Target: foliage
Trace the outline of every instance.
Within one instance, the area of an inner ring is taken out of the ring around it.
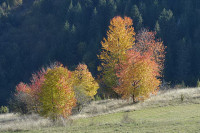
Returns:
[[[71,109],[75,106],[77,101],[78,111],[80,111],[81,107],[86,103],[93,99],[96,94],[99,87],[98,83],[95,80],[85,64],[79,64],[75,71],[71,72],[60,63],[55,62],[45,69],[43,68],[36,73],[32,74],[32,76],[29,84],[24,84],[26,83],[20,82],[16,87],[16,92],[14,96],[10,101],[10,105],[12,109],[12,111],[16,112],[20,112],[24,114],[26,113],[33,112],[39,113],[44,116],[50,117],[54,120],[61,116],[66,118],[67,116],[71,114]]]
[[[71,77],[72,73],[66,68],[61,65],[60,66],[50,69],[47,70],[47,74],[45,74],[45,80],[41,88],[41,90],[39,94],[39,100],[41,103],[41,115],[48,117],[50,117],[55,120],[56,119],[61,116],[66,118],[67,116],[71,114],[71,112],[72,108],[76,105],[76,101],[74,91],[73,92]]]
[[[166,48],[161,40],[156,40],[156,32],[150,32],[150,31],[146,29],[143,29],[137,33],[136,39],[136,43],[133,48],[137,51],[141,53],[142,54],[146,53],[147,52],[153,57],[152,61],[153,59],[159,66],[160,72],[161,70],[161,73],[164,68],[165,54],[165,50]]]
[[[32,97],[26,93],[22,92],[20,92],[18,93],[13,95],[12,98],[9,99],[9,103],[8,101],[10,111],[17,113],[26,114],[34,112],[34,107],[33,109],[34,105],[31,103],[33,103],[32,101]]]
[[[107,32],[107,40],[105,37],[101,43],[102,47],[102,49],[101,53],[98,57],[101,61],[101,66],[99,66],[99,71],[103,72],[102,73],[102,80],[103,82],[106,86],[106,88],[111,89],[117,85],[117,78],[115,74],[115,69],[114,69],[116,65],[117,64],[122,61],[125,60],[126,56],[126,51],[131,48],[134,43],[135,39],[134,37],[135,35],[134,28],[132,27],[132,23],[133,24],[131,19],[127,17],[122,18],[118,16],[116,17],[114,17],[110,22],[109,30]]]
[[[164,53],[165,47],[161,41],[155,39],[155,33],[149,31],[145,29],[141,30],[136,36],[136,45],[135,42],[135,35],[134,30],[132,26],[132,19],[125,17],[124,19],[120,17],[114,17],[111,21],[107,35],[107,39],[104,38],[104,40],[102,43],[102,50],[99,58],[102,62],[100,68],[102,72],[102,78],[107,87],[114,89],[116,93],[122,95],[123,98],[128,98],[132,97],[133,101],[138,100],[144,99],[150,96],[151,93],[156,94],[156,93],[161,82],[160,81],[161,73],[164,67],[165,51]]]
[[[128,98],[132,97],[134,101],[135,100],[142,100],[149,97],[150,94],[156,94],[159,84],[160,86],[160,81],[157,77],[161,76],[160,75],[159,72],[158,65],[152,58],[150,54],[151,53],[144,53],[142,56],[140,53],[133,50],[129,50],[128,53],[128,58],[127,62],[124,63],[117,67],[117,75],[119,78],[119,83],[118,87],[115,88],[115,91],[119,94],[121,94],[123,98]]]
[[[79,64],[75,71],[73,73],[73,81],[74,79],[73,84],[74,88],[78,87],[78,89],[79,87],[81,92],[82,90],[84,94],[88,96],[92,98],[93,98],[95,94],[96,96],[97,90],[99,87],[98,83],[95,80],[92,75],[89,71],[87,67],[87,65],[83,64]]]
[[[103,99],[98,95],[95,96],[95,101],[99,101]]]
[[[186,88],[185,82],[183,81],[180,83],[175,85],[174,88],[178,89],[181,88]]]
[[[19,104],[24,103],[26,107],[27,108],[25,112],[29,112],[31,111],[38,112],[39,110],[39,104],[40,104],[38,100],[39,100],[39,94],[41,90],[41,87],[45,80],[44,75],[46,74],[46,70],[43,68],[41,70],[36,73],[32,74],[31,83],[29,85],[22,82],[19,83],[16,87],[16,92],[15,96],[17,100],[16,102],[12,101],[13,102],[15,102],[11,104]],[[22,112],[24,111],[19,111]]]
[[[92,99],[94,99],[94,95],[96,95],[97,91],[97,90],[99,87],[98,83],[95,80],[92,75],[89,71],[87,67],[87,65],[83,64],[79,64],[76,69],[73,73],[73,86],[75,93],[77,101],[78,111],[80,111],[80,109],[84,104],[89,102]]]
[[[0,109],[0,114],[9,113],[9,111],[8,107],[4,106],[1,106]]]
[[[181,95],[181,102],[183,102],[185,98],[185,97],[182,93]]]
[[[200,87],[200,80],[198,78],[196,87]]]
[[[199,61],[200,53],[199,37],[200,31],[199,1],[195,0],[182,0],[175,1],[155,0],[152,2],[145,0],[129,0],[125,1],[119,0],[101,0],[97,1],[87,0],[80,1],[74,0],[23,0],[22,2],[22,6],[11,6],[8,1],[20,1],[22,0],[1,0],[0,5],[0,40],[1,44],[0,51],[0,86],[1,90],[0,97],[0,104],[5,105],[7,100],[17,84],[21,81],[27,81],[30,77],[32,72],[34,72],[50,62],[57,60],[68,66],[71,69],[80,62],[85,62],[95,78],[97,74],[96,66],[100,65],[96,56],[99,52],[101,38],[106,35],[106,31],[110,20],[116,15],[128,16],[132,18],[135,30],[140,29],[141,24],[151,31],[155,28],[157,33],[156,37],[160,38],[161,37],[167,49],[165,64],[165,68],[163,73],[165,81],[169,82],[173,85],[178,82],[184,81],[187,86],[196,86],[196,82],[200,76],[200,59]],[[79,45],[82,41],[85,43],[84,49],[82,53],[80,53]],[[107,78],[108,79],[112,79],[115,75],[114,74]],[[185,44],[181,41],[185,38]],[[113,83],[108,80],[108,84]],[[113,70],[107,73],[113,73]]]

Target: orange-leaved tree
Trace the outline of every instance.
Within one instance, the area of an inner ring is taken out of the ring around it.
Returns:
[[[113,87],[117,86],[117,78],[115,68],[116,64],[118,64],[126,59],[126,52],[134,45],[135,37],[134,38],[135,34],[134,29],[132,26],[133,25],[132,21],[129,17],[125,17],[123,18],[119,16],[115,17],[110,21],[109,31],[108,29],[107,33],[107,38],[104,38],[102,42],[101,41],[102,49],[100,55],[98,55],[99,60],[100,58],[101,64],[98,68],[98,69],[101,73],[101,80],[106,88],[107,89],[113,89]]]
[[[61,116],[66,118],[67,116],[71,114],[71,111],[72,109],[76,104],[75,94],[73,90],[72,83],[72,79],[71,77],[72,73],[66,68],[61,65],[52,69],[48,69],[47,72],[44,77],[45,77],[45,80],[43,84],[42,85],[39,96],[39,100],[41,103],[41,115],[48,117],[50,117],[54,120]]]
[[[165,54],[166,45],[165,47],[163,43],[160,39],[156,39],[156,32],[152,32],[146,29],[143,29],[137,33],[136,38],[136,43],[133,48],[137,51],[141,53],[142,54],[146,52],[149,52],[153,58],[153,59],[159,66],[160,71],[161,73],[164,68]]]
[[[127,61],[121,64],[116,67],[117,71],[117,75],[119,78],[119,85],[114,90],[124,98],[128,98],[132,97],[133,101],[140,100],[150,97],[148,96],[153,93],[154,95],[158,90],[158,88],[160,84],[160,79],[156,78],[160,76],[160,71],[158,65],[153,59],[153,58],[150,53],[146,52],[141,55],[141,53],[136,51],[132,49],[127,52]]]

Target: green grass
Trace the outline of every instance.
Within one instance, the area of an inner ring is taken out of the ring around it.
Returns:
[[[148,108],[140,110],[128,112],[123,112],[111,114],[104,115],[88,118],[84,118],[75,120],[66,126],[64,127],[55,126],[32,130],[18,131],[14,131],[17,132],[40,133],[57,133],[55,132],[61,133],[63,132],[68,133],[72,132],[83,133],[96,133],[100,132],[109,133],[117,132],[121,133],[138,132],[143,133],[141,132],[156,133],[154,132],[160,133],[164,132],[181,133],[200,133],[200,104],[184,104],[186,105],[172,106],[160,107],[152,108]]]

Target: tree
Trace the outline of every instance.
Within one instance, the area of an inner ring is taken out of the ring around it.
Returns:
[[[65,31],[67,31],[68,32],[70,28],[70,25],[68,21],[66,20],[64,27]]]
[[[31,81],[31,84],[29,84],[30,89],[30,93],[32,101],[33,109],[38,113],[40,109],[39,108],[40,104],[39,99],[39,93],[41,92],[41,88],[45,80],[45,77],[44,77],[47,72],[43,67],[39,72],[32,74],[32,77],[30,81]]]
[[[73,73],[73,86],[77,87],[79,86],[86,95],[92,98],[94,97],[95,94],[96,96],[97,90],[99,87],[98,83],[95,80],[92,75],[89,71],[87,67],[87,65],[83,64],[79,64],[75,71]]]
[[[72,108],[76,105],[76,101],[74,92],[72,86],[71,72],[66,68],[61,65],[60,66],[50,69],[47,70],[47,74],[45,76],[45,80],[41,88],[41,91],[39,95],[39,100],[41,103],[41,115],[50,117],[54,120],[61,116],[66,118],[67,116],[71,114],[71,112]]]
[[[134,5],[131,10],[131,17],[133,18],[136,31],[138,31],[142,26],[143,21],[142,16],[137,6],[138,5]]]
[[[160,26],[157,20],[154,28],[155,32],[157,32],[159,35],[160,31]]]
[[[145,52],[142,56],[141,53],[136,51],[133,49],[127,52],[127,61],[119,65],[121,66],[116,67],[117,71],[117,75],[119,78],[119,85],[114,90],[124,98],[128,99],[132,97],[134,103],[137,100],[142,100],[146,98],[148,98],[151,93],[155,94],[157,91],[160,84],[160,80],[156,77],[160,77],[158,65],[152,58],[151,53]]]
[[[96,94],[99,87],[98,83],[95,80],[92,75],[89,71],[87,67],[87,65],[83,64],[79,64],[75,71],[74,71],[72,75],[73,79],[73,86],[76,96],[77,102],[79,107],[90,100],[91,98],[93,99]]]
[[[19,112],[23,114],[29,113],[34,110],[33,108],[34,104],[33,106],[33,100],[31,94],[31,90],[29,86],[29,85],[26,84],[22,82],[20,82],[16,87],[16,92],[10,100],[9,102],[10,108],[13,112]]]
[[[99,6],[104,6],[105,8],[106,4],[106,0],[99,0]]]
[[[82,9],[81,4],[78,2],[75,8],[75,10],[77,13],[81,13]]]
[[[109,30],[107,32],[107,40],[105,37],[101,43],[102,47],[102,50],[99,56],[98,57],[101,61],[101,66],[99,66],[98,70],[102,72],[102,76],[101,80],[105,86],[107,88],[111,91],[112,88],[117,85],[117,79],[115,69],[116,64],[125,60],[126,56],[126,51],[133,47],[131,46],[134,45],[135,37],[134,38],[135,34],[134,29],[132,26],[133,24],[131,19],[127,17],[124,17],[124,19],[118,16],[116,17],[114,17],[110,22]]]
[[[19,100],[18,101],[19,104],[20,102],[26,104],[25,106],[27,106],[27,111],[20,111],[23,112],[23,113],[33,111],[38,113],[40,109],[39,108],[40,103],[39,100],[39,94],[41,90],[41,87],[45,80],[44,76],[46,73],[46,71],[43,67],[41,70],[33,74],[32,73],[31,81],[30,79],[31,83],[30,84],[26,84],[22,82],[20,82],[16,87],[16,91],[14,100],[15,99]]]
[[[165,50],[166,48],[161,40],[159,39],[156,40],[156,32],[150,32],[150,31],[146,29],[141,29],[143,30],[139,31],[136,37],[136,44],[132,47],[136,50],[135,51],[141,52],[139,53],[143,54],[147,52],[151,54],[150,55],[154,58],[152,58],[159,66],[160,71],[162,71],[164,67],[165,55]]]
[[[184,38],[180,40],[177,45],[179,46],[177,51],[176,60],[176,65],[174,69],[176,70],[174,76],[176,80],[180,83],[181,81],[185,81],[185,82],[189,81],[191,72],[191,55],[190,50],[191,52],[191,47],[190,42],[185,39],[187,38]]]

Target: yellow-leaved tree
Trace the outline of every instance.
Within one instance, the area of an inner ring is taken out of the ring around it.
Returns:
[[[71,76],[72,74],[69,70],[61,65],[52,69],[48,69],[47,72],[44,77],[45,77],[45,80],[41,87],[41,89],[39,95],[39,100],[41,103],[41,112],[40,110],[41,115],[52,118],[54,120],[61,116],[66,118],[67,116],[71,114],[71,111],[72,109],[76,104],[75,94],[73,90],[72,84],[73,84]]]
[[[76,94],[76,98],[78,103],[77,102],[78,106],[80,106],[84,104],[84,103],[89,101],[92,97],[92,100],[96,94],[99,87],[98,83],[95,80],[92,75],[89,71],[87,67],[87,65],[83,64],[79,64],[75,71],[74,71],[72,75],[73,75],[73,87]]]
[[[101,81],[103,85],[107,89],[112,93],[113,92],[112,89],[117,86],[117,78],[115,69],[116,65],[126,60],[126,54],[127,50],[131,49],[134,44],[135,39],[134,35],[135,36],[134,28],[131,26],[133,25],[132,21],[129,17],[125,17],[123,18],[119,16],[115,17],[110,21],[109,31],[108,29],[107,33],[107,38],[104,38],[102,42],[101,41],[102,49],[100,55],[98,55],[99,60],[100,58],[101,64],[98,68],[98,69],[101,73]]]

